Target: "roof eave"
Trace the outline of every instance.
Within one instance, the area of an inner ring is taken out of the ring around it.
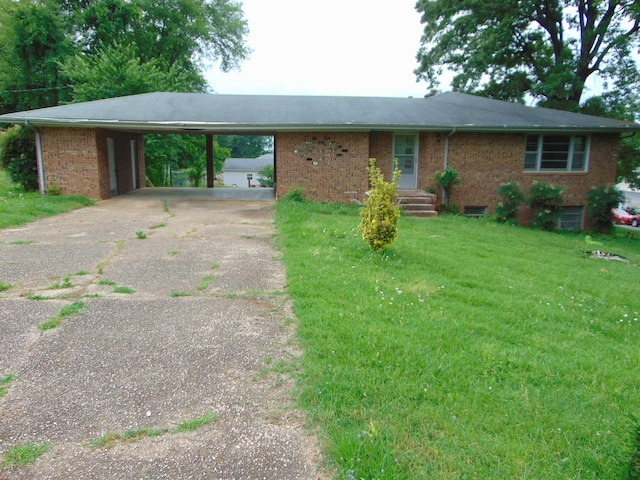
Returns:
[[[174,132],[191,133],[224,132],[267,132],[272,133],[278,131],[349,131],[353,132],[388,131],[477,132],[545,133],[553,133],[558,131],[580,133],[611,133],[640,132],[640,125],[631,124],[621,125],[597,125],[593,126],[577,125],[517,125],[435,124],[383,124],[361,123],[258,123],[236,122],[151,122],[106,120],[44,118],[4,115],[0,117],[0,122],[25,124],[40,127],[58,127],[99,128],[145,132]]]

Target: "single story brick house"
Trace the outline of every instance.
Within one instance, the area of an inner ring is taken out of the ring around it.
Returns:
[[[616,120],[528,106],[457,93],[446,93],[424,98],[403,98],[192,94],[157,92],[1,115],[0,122],[30,124],[37,128],[36,139],[41,192],[45,192],[51,185],[59,186],[64,194],[77,193],[100,199],[142,188],[145,184],[144,135],[151,133],[204,134],[207,139],[208,177],[213,188],[213,159],[212,134],[274,135],[275,196],[283,196],[290,188],[301,187],[309,199],[331,202],[349,202],[355,196],[361,198],[368,189],[367,167],[369,158],[376,158],[381,169],[390,175],[394,158],[398,158],[401,172],[400,189],[426,189],[432,186],[434,173],[448,166],[458,171],[462,184],[453,191],[450,202],[467,212],[493,211],[499,200],[495,191],[504,182],[518,182],[526,195],[534,181],[563,186],[566,214],[583,225],[586,192],[596,186],[615,184],[619,137],[640,131],[640,125]]]

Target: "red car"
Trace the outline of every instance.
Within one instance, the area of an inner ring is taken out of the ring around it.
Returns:
[[[630,225],[637,228],[640,223],[640,214],[632,214],[623,209],[619,208],[614,208],[616,209],[612,209],[612,222],[616,224],[625,225]]]

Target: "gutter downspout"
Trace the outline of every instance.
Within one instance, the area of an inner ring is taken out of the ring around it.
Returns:
[[[454,126],[452,131],[448,134],[446,135],[445,140],[444,164],[444,169],[448,168],[449,146],[450,137],[456,132],[456,127]],[[442,195],[442,199],[444,204],[446,204],[446,194],[443,189]]]
[[[45,188],[45,184],[44,169],[42,149],[41,135],[39,129],[36,129],[35,134],[35,140],[36,154],[38,177],[39,189],[40,193],[44,195],[46,193]]]

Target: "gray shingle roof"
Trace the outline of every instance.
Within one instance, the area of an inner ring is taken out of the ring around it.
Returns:
[[[274,165],[274,153],[262,155],[256,158],[226,158],[224,165],[224,171],[257,171],[268,165]]]
[[[640,125],[611,119],[527,106],[459,93],[446,93],[424,98],[241,95],[229,95],[157,92],[67,105],[10,114],[0,116],[0,122],[23,123],[45,126],[57,125],[99,127],[128,130],[194,132],[237,132],[270,133],[278,131],[349,130],[353,131],[390,130],[487,131],[554,131],[567,129],[574,131],[640,131]]]

